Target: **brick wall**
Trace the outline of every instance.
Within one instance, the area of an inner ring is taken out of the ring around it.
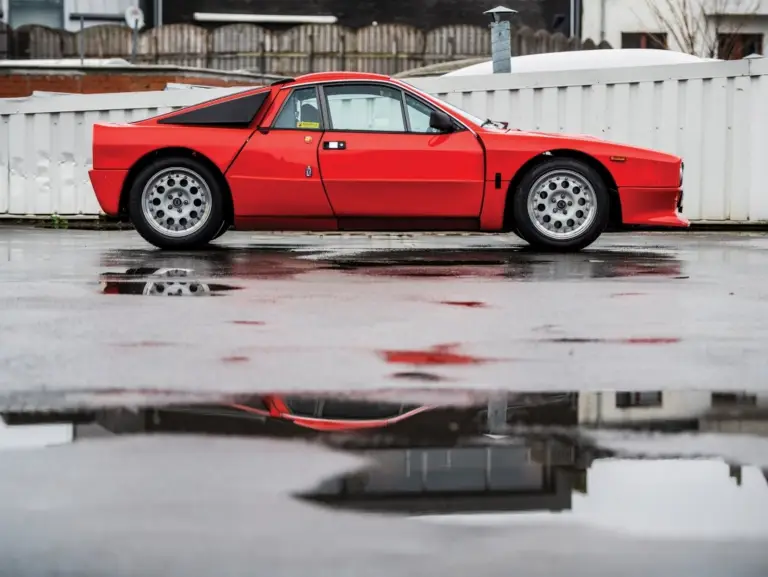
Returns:
[[[263,83],[258,77],[251,78],[211,73],[172,71],[155,72],[133,71],[113,71],[78,69],[54,70],[42,70],[9,68],[0,70],[0,98],[29,96],[34,91],[40,91],[74,93],[101,93],[162,90],[167,83],[185,83],[221,87],[259,85]]]

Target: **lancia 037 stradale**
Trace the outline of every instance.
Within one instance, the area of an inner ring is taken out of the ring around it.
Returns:
[[[306,75],[235,93],[144,120],[123,124],[96,123],[93,130],[93,167],[89,174],[99,203],[107,215],[128,217],[145,240],[162,249],[190,249],[202,247],[232,227],[243,230],[312,231],[470,231],[494,233],[513,232],[538,249],[573,252],[592,244],[607,227],[620,230],[629,225],[688,227],[682,212],[683,161],[678,156],[589,137],[522,131],[507,127],[506,123],[478,118],[405,82],[379,74],[330,72]]]

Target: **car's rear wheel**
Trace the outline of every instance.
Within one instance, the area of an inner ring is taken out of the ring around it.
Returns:
[[[610,197],[605,184],[599,174],[586,163],[571,158],[554,158],[536,166],[523,178],[513,197],[514,223],[522,238],[535,248],[556,251],[578,251],[593,243],[602,233],[608,224],[610,209]]]
[[[224,222],[223,211],[224,203],[223,192],[216,178],[207,167],[188,157],[169,157],[160,159],[146,167],[138,174],[131,188],[128,206],[130,219],[141,236],[156,247],[167,249],[195,249],[206,245],[221,231]]]

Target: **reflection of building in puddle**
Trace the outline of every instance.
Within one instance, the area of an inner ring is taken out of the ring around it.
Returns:
[[[579,397],[579,423],[583,426],[601,428],[620,428],[665,431],[693,431],[701,433],[740,434],[768,437],[768,394],[742,391],[669,391],[582,392]],[[741,485],[743,466],[728,464],[729,474],[737,484]],[[768,468],[764,468],[762,474],[768,482]]]
[[[699,424],[699,431],[706,432],[744,434],[762,436],[768,436],[768,393],[759,394],[739,393],[714,393],[712,407],[701,418]]]
[[[732,428],[737,426],[733,417],[737,415],[762,415],[764,420],[768,414],[768,393],[693,391],[614,391],[582,392],[579,397],[579,424],[587,426],[695,430],[702,429],[702,423],[706,421],[713,428],[716,421],[724,423],[730,419]],[[728,425],[723,424],[720,430],[724,431],[728,429]],[[764,428],[768,430],[768,420]]]
[[[215,293],[235,289],[235,287],[218,283],[206,283],[194,278],[194,271],[190,269],[173,268],[157,269],[150,269],[138,268],[136,269],[129,269],[124,273],[105,273],[101,275],[101,289],[104,294],[137,295],[150,296],[210,296]]]

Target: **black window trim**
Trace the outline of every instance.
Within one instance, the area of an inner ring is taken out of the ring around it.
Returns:
[[[452,115],[437,108],[434,105],[420,97],[416,94],[403,90],[404,97],[404,106],[407,117],[407,97],[410,97],[424,105],[432,111],[436,111],[443,112],[449,116],[454,124],[455,132],[461,132],[469,129],[460,122]],[[442,133],[418,133],[414,132],[413,134],[422,134],[437,135]]]
[[[258,90],[254,91],[246,90],[242,92],[216,98],[194,105],[186,106],[176,111],[160,115],[156,124],[183,126],[192,126],[202,128],[221,128],[250,129],[259,113],[269,98],[269,91]]]
[[[390,134],[426,136],[434,137],[442,133],[412,132],[408,118],[406,96],[409,96],[425,105],[432,110],[437,110],[444,112],[418,95],[392,83],[373,80],[358,80],[354,81],[346,81],[324,82],[319,85],[321,104],[324,120],[324,127],[326,131],[338,133]],[[333,129],[325,92],[325,86],[340,85],[347,86],[363,85],[368,86],[383,86],[400,92],[401,98],[401,111],[406,131],[389,131],[338,129]],[[469,129],[450,113],[445,112],[453,121],[457,133]]]
[[[298,131],[325,132],[327,124],[326,119],[321,102],[321,94],[318,85],[297,85],[299,86],[287,87],[280,90],[290,90],[289,94],[283,101],[277,113],[272,120],[269,130],[288,131]],[[315,97],[318,103],[318,111],[321,119],[319,128],[304,128],[294,127],[288,128],[278,127],[274,126],[290,100],[294,93],[300,90],[308,89],[309,88],[314,89],[315,93]]]

